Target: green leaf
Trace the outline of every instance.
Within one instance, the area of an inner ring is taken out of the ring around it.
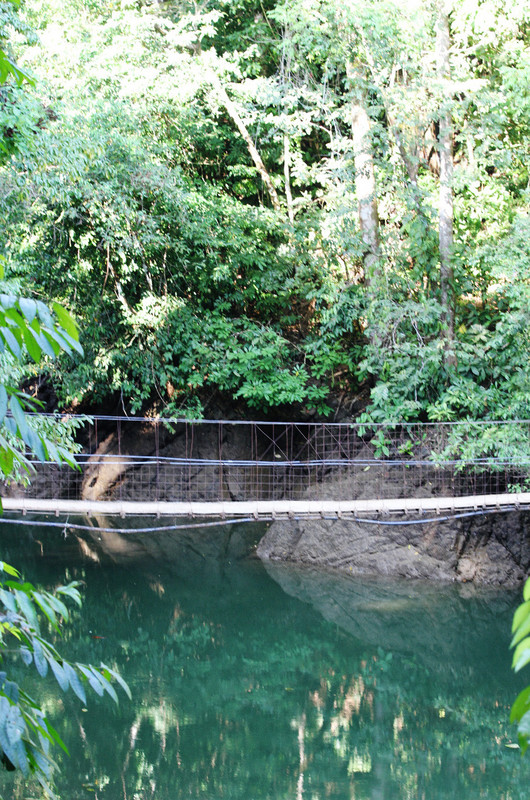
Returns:
[[[72,356],[72,350],[69,343],[64,335],[60,332],[56,330],[52,330],[44,332],[50,339],[50,337],[56,342],[56,346],[59,348],[58,351],[62,350],[68,354]]]
[[[520,692],[512,706],[510,718],[510,722],[514,722],[521,719],[526,712],[530,710],[530,685]]]
[[[6,721],[10,706],[8,699],[4,696],[0,696],[0,748],[7,739],[7,734],[5,728],[5,721]],[[0,680],[0,688],[2,685],[2,680]],[[5,676],[5,672],[1,674]]]
[[[9,295],[4,293],[0,293],[0,305],[6,310],[10,308],[15,305],[16,301],[16,297],[13,295]]]
[[[86,704],[86,694],[79,678],[76,672],[70,664],[65,661],[63,664],[63,668],[66,676],[68,680],[69,684],[74,692],[83,703]]]
[[[29,444],[30,431],[29,429],[24,411],[16,395],[12,395],[9,402],[9,406],[14,419],[17,425],[20,435],[24,440],[25,442]]]
[[[68,750],[58,733],[48,720],[42,719],[41,722],[42,731],[46,737],[48,739],[57,743],[64,751],[69,756]],[[66,661],[64,666],[67,666]]]
[[[33,594],[33,599],[35,603],[39,606],[51,624],[58,630],[58,624],[56,615],[54,610],[49,603],[46,597],[43,596],[40,592],[34,591]]]
[[[520,605],[516,610],[513,618],[512,627],[512,633],[515,633],[516,629],[518,629],[522,623],[524,619],[530,616],[530,601],[528,601]]]
[[[111,677],[118,682],[130,700],[132,700],[132,697],[130,689],[128,685],[119,673],[113,670],[102,662],[101,667],[107,675]]]
[[[48,454],[50,461],[60,464],[62,463],[61,457],[55,445],[52,441],[47,441],[46,443]]]
[[[6,720],[5,727],[8,740],[11,745],[15,745],[21,738],[25,731],[25,723],[20,709],[16,704],[10,707]]]
[[[38,460],[42,463],[46,462],[48,457],[43,440],[41,436],[31,429],[28,429],[28,433],[26,441],[33,453],[37,456]]]
[[[96,670],[92,667],[90,667],[93,673],[101,683],[104,689],[114,701],[117,705],[119,702],[118,697],[114,688],[106,676],[102,674]]]
[[[517,646],[514,653],[512,664],[514,671],[517,672],[528,663],[530,662],[530,637],[527,637],[520,642]]]
[[[40,752],[36,748],[32,748],[32,757],[34,760],[38,769],[45,775],[48,780],[51,780],[52,772],[52,766],[55,766],[55,763],[47,756]],[[45,789],[46,793],[50,795],[50,791]]]
[[[48,671],[48,664],[46,660],[42,646],[38,639],[33,638],[32,641],[34,661],[36,667],[38,672],[41,677],[45,677]]]
[[[68,609],[64,603],[58,598],[51,594],[46,593],[47,600],[52,607],[58,615],[62,617],[66,621],[68,621],[69,617]]]
[[[34,299],[28,298],[18,298],[18,305],[23,315],[28,322],[31,323],[35,317],[37,313],[37,305]]]
[[[80,355],[84,355],[84,351],[82,347],[77,338],[72,337],[68,332],[64,330],[59,330],[60,334],[70,347],[77,351]]]
[[[8,394],[5,385],[0,384],[0,423],[2,422],[7,412],[8,406]]]
[[[25,777],[29,777],[29,766],[26,751],[23,743],[21,739],[19,739],[13,744],[6,744],[4,741],[3,749],[5,754],[9,759],[13,765],[21,770]]]
[[[42,354],[42,350],[40,346],[37,342],[33,330],[26,327],[22,329],[24,343],[28,352],[31,357],[35,362],[39,362]]]
[[[61,689],[65,692],[69,689],[69,681],[63,666],[57,662],[54,658],[48,655],[48,662],[55,677]]]
[[[33,605],[25,592],[21,590],[15,590],[14,592],[17,604],[20,611],[25,617],[34,629],[38,631],[38,621],[34,606]]]
[[[514,635],[510,644],[510,647],[513,647],[526,636],[530,634],[530,614],[521,623],[517,629]]]
[[[14,335],[12,331],[6,327],[0,327],[0,337],[2,337],[7,347],[11,353],[16,359],[20,360],[22,352],[20,345]]]
[[[57,450],[61,459],[61,461],[65,463],[73,469],[77,470],[81,469],[79,465],[76,461],[74,455],[69,452],[69,451],[62,447],[58,446]]]
[[[530,579],[529,577],[526,581],[523,591],[523,597],[525,601],[530,601]]]
[[[56,593],[67,596],[71,599],[81,608],[82,603],[80,594],[77,588],[79,581],[74,581],[67,585],[56,588]]]
[[[36,301],[37,311],[38,316],[42,323],[51,329],[54,325],[52,317],[48,308],[44,303],[40,301]]]
[[[13,567],[5,562],[1,561],[0,562],[0,571],[5,572],[5,573],[15,577],[19,577],[20,573]]]
[[[18,312],[18,311],[13,307],[5,311],[5,318],[15,323],[16,327],[20,329],[24,326],[25,322],[24,318]]]
[[[61,350],[61,346],[57,340],[57,335],[54,330],[49,330],[43,329],[43,337],[48,341],[51,348],[53,352],[51,357],[54,358],[60,354]]]
[[[27,667],[33,662],[33,655],[29,648],[25,646],[21,646],[19,652],[22,660]]]
[[[69,335],[73,339],[77,341],[78,339],[78,330],[75,322],[67,310],[57,302],[52,302],[52,308],[61,326]]]
[[[523,716],[520,721],[518,727],[518,734],[523,735],[526,739],[530,739],[530,711],[527,711]]]
[[[96,694],[103,696],[104,692],[104,688],[100,679],[101,676],[97,673],[94,672],[80,663],[76,663],[76,666],[80,671],[88,680],[89,684]]]
[[[9,591],[2,588],[0,591],[0,602],[2,602],[5,608],[6,608],[13,613],[17,613],[17,606],[15,598],[13,593]]]
[[[51,345],[46,337],[40,331],[35,329],[34,325],[36,321],[26,330],[32,335],[41,351],[46,355],[53,359],[55,358],[55,353]]]
[[[14,462],[14,454],[12,450],[0,447],[0,468],[5,476],[7,477],[11,474]]]

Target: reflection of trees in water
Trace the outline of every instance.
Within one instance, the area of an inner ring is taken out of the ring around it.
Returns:
[[[235,569],[215,565],[215,581],[209,581],[207,567],[195,582],[186,571],[179,577],[161,568],[145,573],[131,566],[126,572],[83,567],[87,585],[85,606],[69,633],[75,659],[102,661],[120,670],[133,690],[134,704],[122,700],[117,711],[93,702],[85,712],[73,699],[61,700],[52,685],[45,702],[54,708],[72,757],[62,759],[63,774],[58,782],[63,799],[76,800],[90,796],[103,800],[172,800],[176,797],[254,800],[269,798],[401,799],[499,796],[509,786],[512,800],[525,796],[529,768],[504,746],[509,737],[508,705],[515,692],[509,685],[503,693],[479,682],[482,650],[474,660],[455,661],[450,681],[441,679],[447,665],[387,651],[356,639],[321,617],[309,605],[287,596],[265,577],[258,565]],[[402,607],[386,609],[379,603],[374,610],[374,626],[380,625],[383,611],[390,626],[394,620],[393,638],[407,638],[413,617],[406,616],[408,628],[398,629]],[[495,615],[482,606],[475,615],[471,603],[466,623],[485,636]],[[437,619],[431,597],[429,621]],[[367,603],[363,603],[363,624],[367,624]],[[68,578],[80,577],[72,566]],[[431,626],[426,636],[440,636]]]
[[[508,705],[500,706],[466,683],[456,697],[437,693],[430,674],[412,662],[389,659],[383,652],[349,659],[342,648],[324,638],[318,623],[309,647],[294,632],[292,649],[282,649],[272,641],[268,624],[251,639],[218,628],[217,622],[186,613],[179,605],[178,616],[172,618],[161,646],[152,643],[150,666],[164,664],[160,673],[147,672],[140,685],[135,682],[136,709],[122,707],[102,737],[100,717],[92,711],[85,724],[85,749],[72,754],[77,765],[81,762],[99,797],[173,798],[176,787],[182,796],[247,798],[319,796],[364,798],[461,796],[478,797],[491,785],[492,774],[500,786],[516,780],[519,765],[516,754],[505,750]],[[141,641],[127,651],[129,667],[135,675],[146,658]],[[78,714],[82,724],[87,715]],[[109,756],[109,739],[114,753]]]

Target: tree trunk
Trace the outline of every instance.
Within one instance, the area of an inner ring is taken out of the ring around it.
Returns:
[[[373,159],[371,144],[369,137],[370,129],[370,121],[364,106],[357,104],[352,107],[351,119],[354,150],[355,176],[355,184],[359,205],[359,219],[362,239],[366,249],[364,257],[365,279],[368,284],[372,281],[377,272],[377,267],[380,257],[379,225]]]
[[[439,120],[439,149],[440,171],[439,206],[439,244],[441,299],[443,310],[443,318],[446,328],[446,340],[449,351],[453,349],[455,323],[452,256],[453,250],[453,130],[451,109],[447,97],[447,105],[441,109]],[[442,0],[439,1],[436,36],[436,55],[438,76],[442,82],[450,78],[450,65],[449,58],[450,40],[449,19]],[[451,361],[455,356],[450,356]]]
[[[290,223],[292,226],[294,223],[294,213],[293,200],[290,181],[290,144],[288,134],[284,132],[284,171],[285,191],[287,206],[287,210]]]
[[[246,143],[250,155],[256,168],[260,175],[267,189],[273,208],[277,211],[281,210],[281,204],[271,178],[256,147],[248,130],[238,112],[236,107],[216,74],[212,72],[211,81],[218,94],[221,101]]]

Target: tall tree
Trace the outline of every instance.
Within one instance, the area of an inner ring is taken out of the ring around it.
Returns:
[[[447,0],[438,0],[437,7],[436,36],[436,57],[437,71],[441,84],[445,89],[445,98],[440,109],[438,142],[439,148],[440,179],[439,196],[439,242],[441,299],[446,330],[447,349],[453,349],[455,327],[453,255],[453,221],[454,217],[453,200],[453,138],[452,101],[450,83],[451,72],[450,67],[450,26]],[[454,362],[454,355],[449,355],[449,361]]]
[[[365,279],[369,285],[376,276],[378,264],[381,258],[379,230],[379,223],[376,188],[374,165],[370,132],[370,120],[365,107],[359,103],[355,103],[351,109],[351,122],[355,170],[355,185],[359,211],[359,222],[362,238],[365,248],[364,257]]]

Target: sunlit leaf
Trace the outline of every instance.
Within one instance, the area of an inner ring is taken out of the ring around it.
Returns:
[[[74,692],[83,703],[86,704],[86,694],[83,687],[81,682],[76,672],[71,665],[64,661],[63,666],[65,674],[68,680],[69,684]]]
[[[18,305],[21,311],[28,323],[31,323],[35,317],[37,312],[37,306],[35,301],[31,298],[18,298]]]
[[[5,562],[1,561],[0,562],[0,571],[15,577],[19,577],[20,573],[13,567]]]
[[[63,691],[67,691],[69,687],[69,681],[63,666],[57,662],[53,657],[49,657],[48,662],[53,673],[60,687]]]
[[[49,357],[55,358],[61,351],[61,346],[57,340],[57,334],[53,331],[49,331],[44,329],[42,333],[42,337],[47,340],[52,351],[52,355]]]
[[[25,592],[20,590],[15,590],[15,596],[18,607],[21,612],[26,618],[32,627],[37,630],[38,628],[38,621],[34,606],[33,605]]]
[[[0,337],[2,337],[7,347],[11,353],[15,358],[20,359],[22,354],[21,347],[14,334],[9,328],[5,327],[0,327]]]
[[[19,741],[24,733],[25,729],[25,723],[20,708],[15,705],[10,707],[8,712],[5,726],[8,740],[11,745],[15,745],[17,741]]]
[[[40,608],[52,625],[56,628],[58,628],[57,618],[54,610],[48,601],[46,597],[39,592],[35,591],[33,593],[33,600]]]
[[[88,668],[81,664],[77,663],[76,666],[79,670],[87,679],[90,686],[94,691],[94,692],[100,696],[103,696],[104,692],[104,687],[101,680],[99,675]]]
[[[101,667],[105,672],[109,676],[116,680],[125,692],[130,700],[132,700],[132,697],[130,689],[128,685],[119,673],[118,673],[107,666],[102,662]]]
[[[512,723],[521,718],[530,708],[530,686],[522,690],[514,702],[512,706],[510,720]]]
[[[71,599],[81,608],[82,603],[80,594],[78,588],[79,582],[75,581],[65,586],[61,586],[56,589],[56,593],[67,596]]]
[[[29,354],[34,361],[37,362],[40,360],[42,352],[40,345],[36,341],[34,333],[28,328],[23,328],[23,335],[24,343]]]
[[[29,436],[29,429],[24,411],[16,395],[12,395],[9,401],[9,407],[18,427],[21,436],[26,440]]]
[[[526,618],[530,617],[530,601],[528,601],[520,605],[519,605],[514,614],[512,625],[512,633],[516,633],[515,632]]]
[[[22,646],[19,651],[21,657],[25,665],[28,666],[33,662],[33,655],[31,651],[26,646]]]
[[[527,637],[518,644],[514,652],[512,664],[514,671],[517,672],[530,662],[530,637]]]
[[[43,649],[41,644],[38,639],[34,638],[32,641],[34,662],[38,672],[41,677],[45,677],[48,671],[48,663],[45,657]]]
[[[78,338],[78,331],[77,326],[72,317],[66,309],[58,303],[54,302],[52,304],[52,308],[61,326],[69,335],[72,339],[77,340]]]

